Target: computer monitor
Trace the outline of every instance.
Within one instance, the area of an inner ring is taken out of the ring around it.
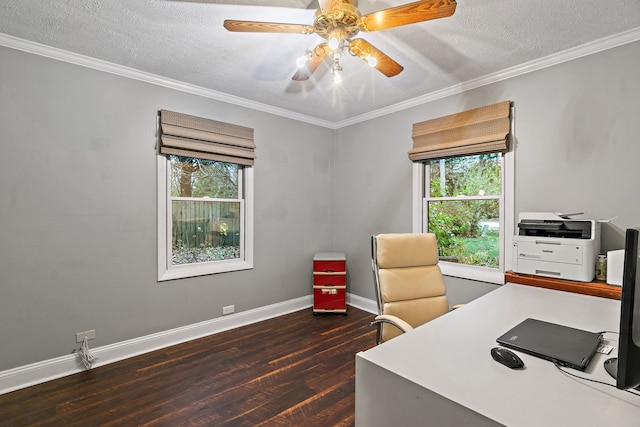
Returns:
[[[624,263],[618,350],[618,357],[606,360],[605,368],[610,375],[616,379],[616,388],[625,389],[637,388],[640,384],[640,255],[639,251],[640,241],[640,227],[626,229]]]

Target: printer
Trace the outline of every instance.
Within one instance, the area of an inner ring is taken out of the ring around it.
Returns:
[[[577,281],[590,282],[595,278],[595,266],[600,250],[600,222],[593,220],[578,220],[569,218],[569,216],[552,213],[538,213],[524,212],[519,215],[518,234],[514,237],[513,246],[514,250],[513,254],[514,272],[518,273],[538,275]]]

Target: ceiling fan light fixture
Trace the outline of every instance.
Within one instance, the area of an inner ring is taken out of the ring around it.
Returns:
[[[456,9],[456,0],[421,0],[362,15],[357,6],[359,0],[321,0],[315,14],[313,25],[237,20],[224,20],[224,27],[229,31],[236,32],[314,34],[326,40],[307,53],[306,59],[301,57],[296,61],[299,69],[291,79],[298,81],[307,80],[327,56],[333,54],[334,63],[332,70],[335,80],[340,80],[339,72],[342,68],[338,62],[345,47],[349,53],[366,61],[370,67],[375,68],[387,77],[392,77],[402,72],[403,67],[387,55],[363,39],[354,37],[361,31],[367,32],[376,31],[452,16]]]
[[[328,43],[328,45],[330,49],[335,51],[336,50],[341,46],[341,39],[339,35],[333,35],[329,38]]]
[[[338,85],[341,84],[342,80],[341,72],[339,71],[334,71],[333,76],[333,80],[334,84]]]
[[[337,51],[333,53],[333,64],[331,70],[333,77],[334,84],[339,84],[342,82],[342,78],[341,73],[343,69],[339,62],[340,58],[341,57],[340,52]]]
[[[300,68],[304,67],[310,59],[310,52],[306,51],[308,52],[306,54],[299,57],[296,61],[296,65]]]

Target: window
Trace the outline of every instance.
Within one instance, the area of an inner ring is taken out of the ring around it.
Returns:
[[[493,283],[504,283],[504,271],[510,268],[513,230],[513,153],[469,156],[414,164],[414,232],[432,232],[436,234],[441,258],[440,267],[445,275],[465,278]],[[499,173],[499,185],[495,180]]]
[[[507,150],[511,127],[509,103],[502,103],[488,108],[500,107],[503,123],[486,125],[488,121],[498,121],[496,116],[475,121],[476,109],[471,111],[414,125],[414,147],[409,153],[414,161],[413,197],[414,201],[413,232],[430,232],[436,234],[440,253],[440,267],[445,275],[465,278],[492,283],[504,283],[504,271],[510,267],[513,229],[513,194],[514,180],[513,153]],[[491,128],[489,142],[479,137],[478,127]],[[457,121],[464,126],[477,128],[456,131],[455,137],[451,137]],[[478,143],[484,145],[478,149]]]
[[[238,173],[240,167],[236,164],[217,162],[187,157],[169,156],[170,174],[170,187],[171,248],[171,266],[239,258],[244,247],[241,234],[244,223],[243,213],[244,207]]]
[[[436,234],[441,258],[464,264],[499,268],[499,246],[500,214],[502,202],[501,163],[501,153],[492,153],[485,155],[469,156],[435,160],[426,163],[427,170],[425,174],[428,182],[425,184],[429,190],[425,198],[426,228],[429,232]]]
[[[164,202],[159,208],[159,280],[165,280],[251,268],[251,250],[248,246],[251,227],[247,227],[247,210],[251,205],[247,198],[247,187],[252,181],[251,168],[240,165],[179,156],[158,156],[158,169],[165,173],[159,173],[158,198]]]
[[[249,161],[229,156],[229,147],[223,147],[225,154],[220,156],[209,146],[209,151],[201,152],[174,148],[180,144],[186,144],[184,136],[167,135],[168,132],[179,133],[186,131],[174,129],[166,122],[176,117],[182,120],[182,115],[162,110],[161,115],[161,139],[158,160],[158,281],[240,270],[252,268],[253,194],[253,169]],[[188,139],[189,147],[203,143],[199,140]],[[206,125],[216,122],[195,118]],[[190,119],[189,125],[194,125],[193,118],[185,116]],[[197,137],[202,138],[202,134],[198,132]]]

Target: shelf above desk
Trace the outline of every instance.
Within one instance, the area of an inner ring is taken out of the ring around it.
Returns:
[[[505,282],[532,286],[563,291],[588,295],[620,300],[622,288],[619,286],[609,285],[602,281],[590,282],[579,282],[532,275],[516,273],[508,270],[505,274]]]

